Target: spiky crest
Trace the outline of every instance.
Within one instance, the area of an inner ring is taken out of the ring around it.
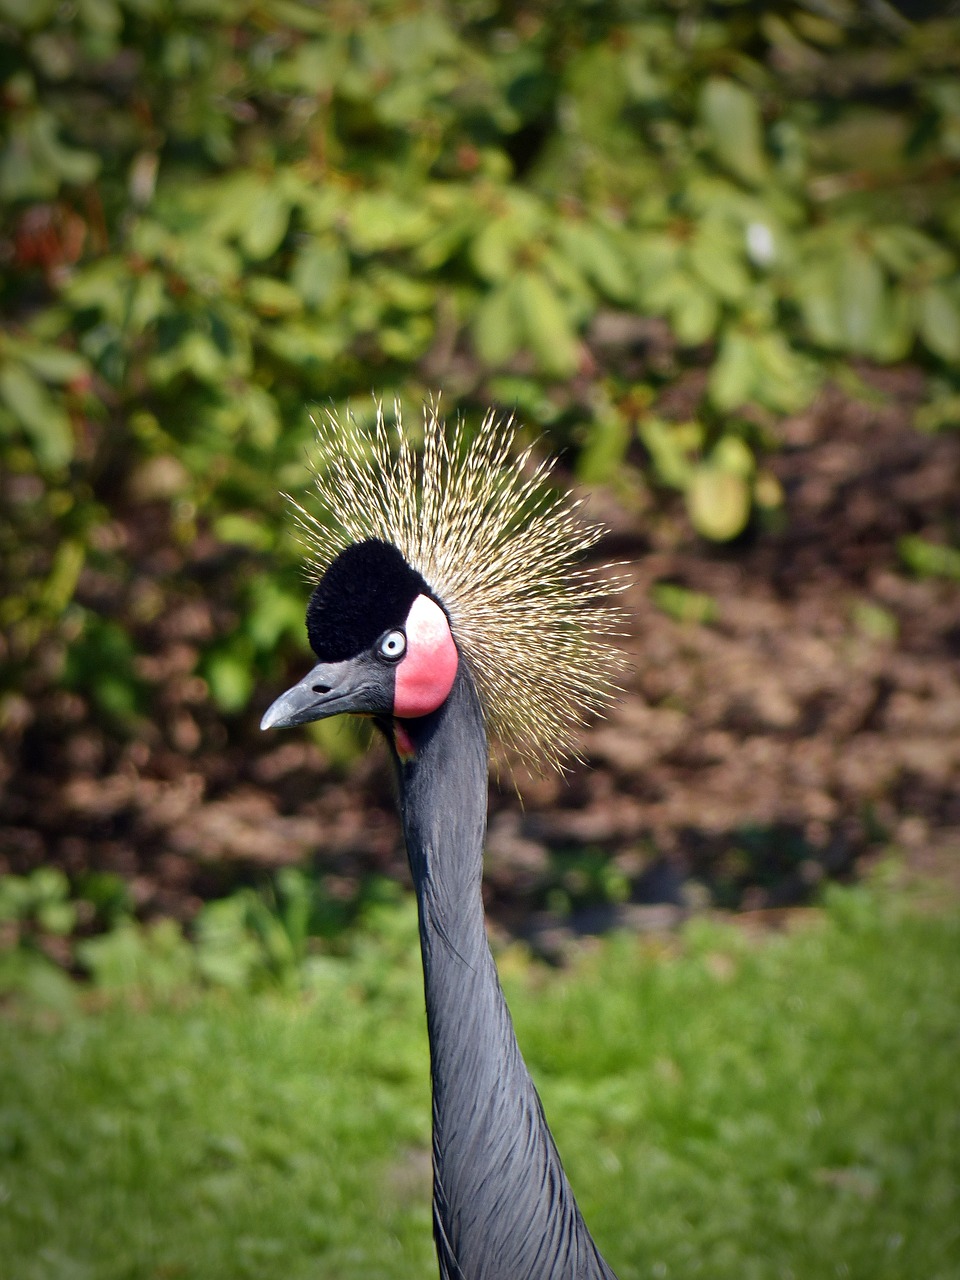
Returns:
[[[374,429],[366,432],[351,419],[343,423],[331,412],[318,424],[318,455],[312,466],[322,509],[319,519],[291,498],[313,570],[320,576],[339,552],[351,543],[374,537],[392,543],[424,578],[448,612],[453,634],[473,673],[483,703],[491,738],[532,765],[546,763],[561,769],[563,757],[575,753],[576,730],[587,713],[601,711],[618,692],[612,674],[621,662],[609,639],[621,617],[620,610],[600,603],[599,594],[620,584],[599,582],[578,563],[604,530],[579,520],[580,500],[571,502],[546,486],[553,462],[532,463],[532,446],[511,457],[515,427],[489,412],[471,441],[459,421],[448,429],[434,405],[425,407],[422,452],[415,449],[396,405],[394,430],[389,429],[379,405]]]

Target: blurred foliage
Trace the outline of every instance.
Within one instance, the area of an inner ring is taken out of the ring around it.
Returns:
[[[665,1275],[681,1280],[753,1280],[837,1276],[857,1280],[944,1280],[957,1274],[960,1105],[957,1061],[960,917],[949,893],[904,894],[891,877],[887,886],[830,887],[823,912],[787,913],[781,929],[764,930],[700,916],[670,939],[622,934],[580,947],[564,970],[549,971],[514,945],[500,955],[504,986],[522,1044],[583,1210],[622,1280]],[[435,1272],[430,1213],[430,1092],[415,903],[410,895],[377,907],[353,954],[334,959],[300,995],[199,990],[178,964],[169,934],[154,936],[149,960],[115,965],[115,986],[91,997],[43,961],[0,966],[5,1019],[0,1044],[0,1157],[7,1196],[0,1222],[5,1276],[117,1279],[148,1275],[194,1280],[407,1277]]]
[[[371,390],[405,401],[413,418],[425,393],[442,386],[448,412],[497,401],[576,456],[584,480],[616,480],[642,466],[648,483],[683,492],[692,526],[709,539],[728,540],[781,495],[762,459],[776,445],[775,418],[804,407],[829,371],[848,359],[917,360],[930,372],[926,427],[955,425],[960,397],[960,20],[909,21],[890,6],[827,0],[765,5],[674,0],[505,4],[496,0],[261,4],[248,0],[96,0],[76,5],[0,0],[0,262],[0,426],[3,689],[29,691],[59,679],[108,718],[128,722],[146,708],[149,680],[139,655],[182,597],[211,612],[192,637],[192,664],[221,712],[236,712],[302,635],[302,588],[278,490],[303,491],[314,404],[372,413]],[[656,411],[659,391],[691,372],[703,383],[693,415],[680,422]]]
[[[86,873],[73,884],[61,868],[42,866],[27,875],[0,875],[0,949],[6,951],[20,949],[40,953],[55,939],[67,939],[70,945],[56,948],[69,965],[72,958],[72,941],[93,929],[112,929],[130,919],[133,908],[126,885],[115,875],[100,872]]]
[[[282,868],[256,888],[247,885],[204,904],[186,932],[173,918],[139,921],[124,880],[109,873],[87,873],[73,883],[59,867],[41,867],[26,875],[0,875],[0,993],[19,986],[35,960],[45,972],[51,962],[66,972],[87,976],[97,988],[110,991],[139,990],[165,995],[189,984],[247,992],[269,989],[293,994],[325,984],[349,960],[354,980],[369,994],[377,993],[399,967],[419,974],[416,902],[392,880],[374,876],[365,879],[351,899],[330,895],[325,879],[295,867]],[[600,857],[593,869],[597,876],[605,875]]]
[[[584,849],[558,850],[551,858],[550,875],[543,891],[544,904],[550,911],[566,917],[579,908],[624,902],[629,899],[632,887],[629,877],[602,849],[588,847]]]
[[[66,875],[59,868],[43,867],[26,876],[7,875],[0,878],[0,927],[9,933],[14,945],[28,945],[37,935],[50,934],[56,936],[69,935],[76,926],[78,915],[76,904],[71,900],[70,889]]]
[[[907,535],[899,540],[898,547],[901,558],[906,566],[918,575],[924,577],[940,577],[960,582],[960,550],[930,542],[916,535]]]

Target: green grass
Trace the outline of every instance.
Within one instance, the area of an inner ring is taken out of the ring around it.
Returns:
[[[923,913],[897,904],[889,890],[834,892],[825,911],[789,934],[752,937],[736,927],[696,921],[679,940],[654,945],[619,936],[598,946],[569,971],[553,973],[507,952],[502,967],[519,1034],[586,1216],[620,1278],[704,1276],[716,1280],[956,1280],[960,1267],[960,912]],[[0,1017],[0,1273],[3,1280],[178,1280],[418,1277],[435,1275],[429,1220],[429,1096],[418,965],[409,906],[392,915],[389,929],[361,940],[351,958],[314,969],[311,998],[186,993],[159,998],[71,997],[49,980],[7,1003]]]

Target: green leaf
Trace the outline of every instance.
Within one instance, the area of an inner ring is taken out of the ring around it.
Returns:
[[[756,475],[753,486],[753,500],[758,507],[767,511],[773,511],[782,507],[784,500],[784,491],[777,477],[771,471],[763,470]]]
[[[576,337],[569,323],[562,302],[543,276],[533,271],[524,271],[518,276],[516,285],[523,330],[528,344],[544,372],[555,377],[568,377],[576,371],[579,361],[579,349]]]
[[[298,251],[291,270],[290,281],[308,307],[317,310],[325,310],[339,297],[349,274],[349,264],[347,255],[341,244],[332,239],[312,239]]]
[[[555,291],[563,298],[566,311],[572,323],[579,324],[595,314],[597,307],[596,289],[591,285],[581,269],[558,246],[545,246],[538,257],[537,266],[539,271]],[[630,297],[634,294],[631,288]]]
[[[649,305],[649,292],[662,280],[674,272],[681,260],[682,246],[678,239],[666,234],[653,233],[633,235],[626,241],[624,248],[638,278],[639,286],[638,299],[642,305]]]
[[[715,219],[707,219],[699,224],[689,248],[689,262],[696,274],[723,300],[735,303],[741,301],[751,289],[751,278],[744,264],[744,239],[742,234]]]
[[[916,535],[907,535],[898,540],[897,548],[903,562],[914,572],[923,577],[934,577],[960,581],[960,549],[935,543]]]
[[[714,76],[706,81],[700,95],[700,118],[705,127],[712,150],[721,164],[748,183],[755,185],[763,181],[767,172],[767,162],[764,152],[760,111],[756,100],[750,92],[731,80]]]
[[[529,229],[520,221],[506,217],[499,217],[487,221],[471,243],[470,256],[475,269],[482,280],[496,283],[507,281],[514,273],[519,249],[529,240]]]
[[[753,396],[758,372],[752,337],[736,330],[730,330],[722,336],[718,357],[710,371],[709,388],[711,399],[718,409],[728,411],[748,403]]]
[[[715,297],[692,277],[678,273],[675,279],[669,309],[671,325],[680,343],[687,346],[696,346],[710,339],[714,334],[720,319],[720,310]]]
[[[681,623],[709,624],[715,621],[719,615],[719,610],[716,600],[708,594],[693,591],[671,582],[655,582],[650,589],[650,595],[655,605],[668,616]]]
[[[240,235],[240,242],[248,257],[258,261],[270,257],[279,247],[285,236],[290,216],[290,207],[287,197],[279,188],[279,184],[269,184],[262,187],[245,209],[245,216]]]
[[[297,641],[302,639],[304,627],[304,605],[301,591],[284,590],[281,584],[266,575],[259,575],[251,581],[251,601],[245,617],[245,631],[255,649],[260,652],[273,653],[284,634]]]
[[[814,342],[829,349],[837,349],[843,346],[844,334],[840,300],[837,289],[837,267],[834,261],[815,260],[802,263],[793,286],[808,334]]]
[[[753,452],[741,437],[733,434],[725,434],[715,445],[710,456],[712,464],[720,469],[747,479],[752,477],[756,468],[756,462]]]
[[[238,389],[235,393],[236,402],[242,413],[243,429],[247,438],[259,449],[266,450],[274,448],[281,433],[282,425],[276,401],[269,391],[255,383],[247,383],[242,389]]]
[[[424,311],[432,308],[436,300],[436,290],[432,283],[419,279],[412,275],[385,268],[378,268],[370,271],[370,280],[382,299],[388,306],[406,311]]]
[[[91,32],[95,32],[98,36],[115,37],[121,30],[123,23],[123,17],[119,7],[113,0],[79,0],[78,6],[83,23]]]
[[[80,987],[56,965],[39,952],[23,948],[5,949],[0,954],[0,993],[5,997],[15,993],[24,999],[26,1006],[38,1010],[50,1010],[61,1017],[76,1009]],[[63,1255],[58,1260],[59,1267]]]
[[[609,237],[600,229],[585,222],[560,223],[556,233],[558,245],[569,260],[578,267],[601,293],[615,302],[627,302],[632,295],[633,287],[623,259]]]
[[[59,123],[52,113],[37,108],[16,113],[10,120],[6,145],[0,155],[0,200],[45,199],[55,196],[64,182],[82,186],[93,181],[99,171],[100,161],[95,154],[66,146],[59,138]]]
[[[299,313],[303,306],[300,294],[291,286],[282,281],[270,276],[248,276],[246,287],[247,296],[252,306],[260,313],[267,316],[285,316]]]
[[[916,295],[906,287],[896,286],[886,289],[886,295],[874,339],[874,359],[890,363],[904,359],[909,355],[916,335],[919,304]]]
[[[877,260],[863,248],[852,244],[842,258],[836,286],[842,328],[848,349],[861,354],[874,354],[877,334],[881,324],[885,291],[883,273]]]
[[[904,225],[894,224],[873,228],[871,234],[871,244],[879,259],[895,276],[904,277],[922,271],[928,279],[946,276],[955,266],[955,257],[935,240],[918,229]]]
[[[213,522],[213,533],[221,541],[262,551],[268,549],[272,543],[271,534],[261,521],[239,513],[226,513]]]
[[[220,710],[227,713],[237,712],[247,705],[253,690],[254,673],[251,668],[249,646],[242,644],[231,648],[225,648],[209,653],[203,666],[203,674],[209,686],[212,697]]]
[[[692,459],[703,445],[704,432],[701,424],[695,421],[671,423],[649,415],[639,425],[638,434],[643,444],[650,454],[659,482],[679,490],[685,490],[689,483],[693,465]]]
[[[59,6],[58,0],[3,0],[0,4],[0,15],[21,30],[40,29],[53,19]]]
[[[37,922],[42,930],[51,934],[59,936],[68,936],[73,930],[77,921],[77,910],[75,904],[68,902],[47,902],[39,906],[37,913]]]
[[[204,228],[201,232],[179,237],[176,247],[176,267],[201,295],[209,296],[214,283],[221,289],[232,284],[240,278],[243,268],[240,254],[224,241],[211,234]],[[271,227],[266,222],[251,234],[249,256],[258,258],[272,253],[275,243],[273,236],[268,240],[261,239]],[[240,236],[243,243],[248,231],[241,226]]]
[[[484,296],[475,311],[472,328],[473,340],[478,356],[488,366],[494,368],[504,366],[516,353],[522,344],[522,324],[519,309],[519,299],[513,281],[493,289]]]
[[[142,333],[158,320],[170,307],[162,275],[155,270],[145,274],[133,283],[133,295],[130,302],[127,318],[127,328],[134,334]]]
[[[87,379],[90,374],[90,365],[83,357],[72,351],[60,347],[23,342],[11,343],[7,342],[4,348],[14,354],[34,373],[45,382],[63,385]]]
[[[738,535],[745,528],[750,512],[750,489],[744,477],[706,462],[695,468],[685,496],[690,519],[697,532],[714,541],[726,541]]]
[[[632,435],[630,422],[610,406],[606,412],[591,423],[586,442],[578,460],[577,469],[578,478],[585,483],[603,483],[609,480],[623,463]]]
[[[921,293],[919,324],[920,334],[929,349],[946,361],[960,361],[960,291],[950,291],[942,285],[930,285]]]
[[[920,431],[935,432],[945,429],[960,428],[960,394],[951,394],[945,386],[939,393],[935,393],[930,402],[917,409],[914,419],[915,425]]]
[[[31,443],[38,460],[43,467],[56,470],[64,466],[72,459],[74,445],[72,428],[69,417],[62,406],[24,364],[9,360],[0,369],[0,396],[20,424]]]
[[[152,381],[159,386],[166,385],[182,374],[189,373],[199,381],[212,386],[220,386],[227,375],[231,372],[230,363],[214,339],[205,333],[194,330],[188,332],[168,351],[159,353],[150,359],[147,366]]]
[[[351,243],[358,252],[369,254],[391,249],[412,246],[425,239],[432,229],[432,220],[422,207],[405,201],[387,191],[361,193],[349,204],[347,212],[347,225]]]
[[[10,874],[0,876],[0,922],[15,922],[28,919],[33,908],[35,896],[31,884],[31,878]]]
[[[249,927],[249,892],[240,891],[227,898],[207,903],[197,917],[195,928],[196,938],[196,962],[199,973],[206,981],[232,989],[247,989],[265,967],[265,959],[262,946]]]
[[[64,296],[75,311],[93,310],[98,312],[119,329],[124,323],[129,297],[129,273],[126,265],[119,257],[109,256],[95,261],[77,272],[65,285]]]
[[[432,341],[434,330],[433,322],[425,316],[414,316],[392,325],[383,325],[378,329],[377,338],[381,350],[392,359],[409,362],[424,354]]]
[[[859,631],[873,641],[893,643],[898,639],[899,625],[895,614],[870,600],[854,601],[851,607],[852,620]]]
[[[284,65],[282,71],[282,82],[285,88],[288,84],[314,95],[322,92],[335,82],[343,62],[343,45],[328,39],[306,41],[297,47],[292,57]]]
[[[188,983],[194,971],[193,951],[183,937],[180,925],[175,920],[165,919],[145,927],[128,921],[121,922],[112,932],[80,942],[77,948],[78,958],[91,974],[96,985],[109,991],[139,987],[159,993],[168,993]]]
[[[45,112],[38,112],[32,122],[32,139],[34,151],[39,163],[48,165],[62,181],[76,185],[91,183],[100,171],[100,160],[95,154],[64,145],[58,136],[59,126],[54,116]]]
[[[502,374],[490,378],[487,384],[491,401],[506,405],[515,406],[517,414],[522,418],[546,426],[556,422],[563,414],[562,408],[537,377],[532,375]]]
[[[752,355],[755,373],[753,391],[758,402],[779,412],[789,413],[798,411],[809,403],[819,384],[819,371],[812,361],[792,350],[785,338],[779,331],[758,334],[752,341]]]
[[[680,297],[681,299],[690,286],[691,278],[688,273],[681,269],[672,269],[652,274],[641,283],[640,304],[646,310],[662,314],[668,313]],[[700,288],[700,294],[705,292]]]
[[[59,867],[40,867],[29,876],[28,880],[33,896],[35,907],[39,910],[45,906],[63,904],[69,901],[70,886],[66,874]]]
[[[295,320],[269,326],[260,336],[260,340],[265,348],[282,360],[305,371],[322,369],[342,353],[350,336],[346,325],[330,322],[320,326],[316,322],[309,324]]]
[[[448,211],[441,214],[442,220],[416,248],[415,252],[418,265],[427,271],[435,271],[461,250],[476,232],[484,213],[468,201],[466,207],[455,213]]]
[[[50,572],[42,589],[41,598],[44,604],[52,613],[61,614],[73,598],[80,575],[86,561],[86,547],[78,538],[63,538],[58,545]]]
[[[89,696],[104,715],[120,722],[128,722],[135,716],[142,704],[144,689],[135,667],[135,652],[130,637],[120,624],[100,617],[91,611],[83,611],[84,629],[68,648],[63,677],[64,687]]]

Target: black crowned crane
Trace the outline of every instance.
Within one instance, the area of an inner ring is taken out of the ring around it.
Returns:
[[[512,754],[556,764],[569,749],[584,712],[603,708],[613,691],[608,635],[617,612],[597,603],[597,587],[576,564],[599,530],[582,526],[573,509],[545,487],[546,465],[530,471],[529,451],[511,462],[512,431],[489,416],[469,444],[459,427],[448,431],[432,409],[425,414],[424,447],[418,456],[399,422],[394,447],[381,415],[369,437],[332,419],[321,432],[321,461],[316,471],[323,521],[297,507],[318,582],[307,607],[307,632],[319,664],[275,701],[263,717],[262,728],[287,727],[347,712],[371,717],[388,741],[398,774],[400,814],[418,902],[433,1094],[434,1230],[441,1280],[612,1280],[613,1276],[585,1226],[516,1040],[485,933],[481,881],[488,784],[487,728]]]

